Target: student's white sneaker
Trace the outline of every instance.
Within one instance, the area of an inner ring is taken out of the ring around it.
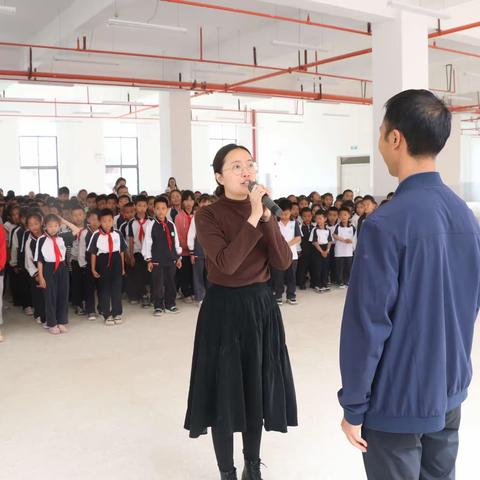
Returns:
[[[33,309],[30,307],[26,307],[23,311],[25,315],[32,316],[34,313]]]
[[[348,287],[346,285],[342,284],[338,286],[340,287],[338,288],[342,289],[346,289]]]
[[[96,319],[96,314],[92,313],[88,315],[88,320],[93,321],[97,320]]]
[[[114,320],[111,316],[109,317],[105,320],[105,325],[107,326],[111,326],[115,325],[115,321]]]
[[[322,293],[322,289],[320,287],[316,286],[314,289],[316,293]]]
[[[41,317],[36,317],[35,320],[37,324],[41,325],[42,323]]]
[[[122,324],[123,322],[122,316],[120,315],[118,315],[114,317],[114,324],[119,325],[117,324]]]
[[[162,309],[158,308],[159,309],[155,309],[153,313],[153,316],[162,316],[164,312],[163,311]]]

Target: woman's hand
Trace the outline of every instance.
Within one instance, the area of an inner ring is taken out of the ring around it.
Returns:
[[[270,218],[271,213],[267,214],[265,212],[265,208],[262,203],[262,199],[264,195],[268,194],[267,189],[262,185],[257,184],[253,188],[249,194],[252,210],[251,214],[248,220],[255,228],[260,220],[265,214],[265,219]]]

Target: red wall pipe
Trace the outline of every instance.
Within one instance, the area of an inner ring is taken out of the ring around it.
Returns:
[[[434,32],[428,35],[429,38],[436,38],[456,33],[470,29],[476,28],[480,27],[480,22],[476,22],[474,23],[468,24],[436,32]]]

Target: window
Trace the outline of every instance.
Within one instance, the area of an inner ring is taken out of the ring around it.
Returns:
[[[58,172],[57,137],[53,136],[19,136],[20,165],[21,171],[21,190],[25,194],[31,191],[37,193],[46,193],[55,196],[57,195],[59,183]]]
[[[209,148],[210,158],[213,160],[216,154],[220,148],[226,145],[233,143],[237,144],[237,128],[235,125],[221,124],[213,124],[209,126]]]
[[[106,179],[106,191],[112,191],[118,177],[125,177],[130,194],[138,194],[139,188],[138,155],[138,137],[105,137],[105,157]]]

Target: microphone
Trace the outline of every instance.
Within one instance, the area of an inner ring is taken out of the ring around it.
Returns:
[[[278,218],[280,218],[282,213],[282,209],[266,194],[262,197],[262,204],[271,211],[273,215],[274,215]],[[250,180],[248,187],[250,193],[257,184],[257,182],[251,181]]]

